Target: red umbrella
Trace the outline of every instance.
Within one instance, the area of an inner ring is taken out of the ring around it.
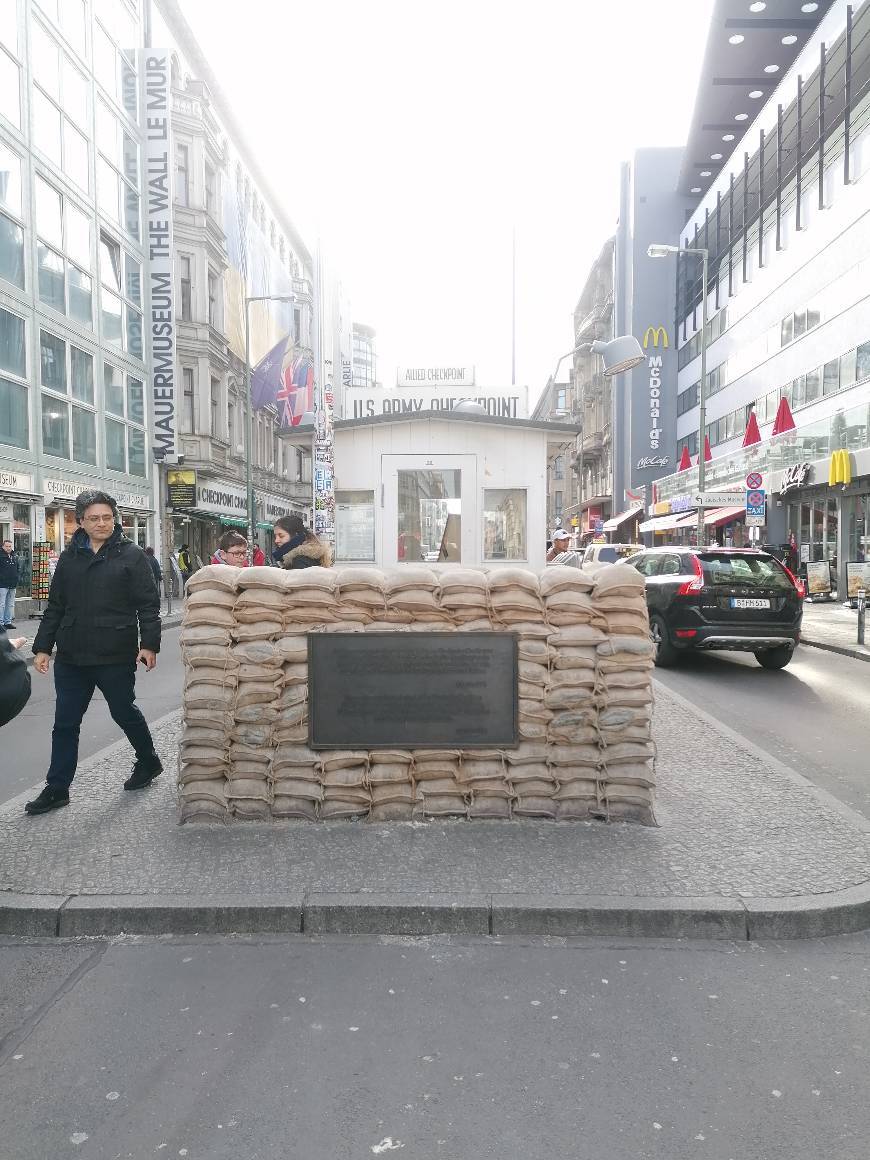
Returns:
[[[762,440],[755,412],[753,410],[750,415],[743,442],[743,448],[759,443]]]
[[[678,468],[678,472],[681,472],[690,468],[692,464],[691,461],[691,457],[686,446],[684,444]]]
[[[704,453],[704,457],[705,463],[711,461],[713,457],[712,456],[711,447],[709,439],[709,436],[705,436]]]
[[[775,436],[786,432],[795,429],[796,425],[793,418],[787,399],[784,395],[780,399],[771,434]]]

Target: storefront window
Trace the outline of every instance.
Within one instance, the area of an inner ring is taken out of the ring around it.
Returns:
[[[525,489],[486,489],[484,493],[484,560],[523,560],[527,558],[526,530],[527,493]]]
[[[371,562],[375,560],[375,534],[374,491],[336,491],[335,496],[336,522],[336,559],[342,561]]]
[[[418,562],[422,560],[457,563],[461,561],[461,470],[398,470],[398,562]]]
[[[20,567],[19,580],[17,591],[20,596],[27,596],[30,592],[32,565],[30,519],[30,508],[24,504],[13,504],[13,516],[12,533],[15,553],[18,557]]]

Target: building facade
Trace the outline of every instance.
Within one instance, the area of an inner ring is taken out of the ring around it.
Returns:
[[[552,443],[548,446],[546,480],[546,523],[548,532],[565,522],[566,528],[574,534],[579,533],[579,517],[578,513],[579,485],[578,476],[574,468],[575,442],[567,437]],[[562,424],[573,423],[576,408],[573,371],[568,369],[567,376],[561,382],[551,376],[532,412],[531,419],[538,422],[542,421]]]
[[[792,63],[777,66],[779,39],[762,32],[735,45],[724,39],[725,28],[712,30],[734,54],[734,73],[769,77],[769,85],[734,95],[731,124],[749,125],[739,141],[730,127],[711,148],[721,159],[706,176],[703,198],[681,234],[682,244],[709,249],[708,344],[706,392],[706,433],[712,449],[706,480],[715,487],[744,483],[748,469],[762,473],[767,499],[765,524],[754,536],[793,549],[795,565],[829,560],[844,592],[848,562],[862,562],[870,545],[870,166],[870,5],[834,1],[802,33]],[[677,449],[698,452],[701,321],[699,264],[681,260],[677,283],[678,362]],[[669,512],[693,486],[694,470],[659,481],[657,516]],[[773,421],[783,398],[789,405],[796,429],[773,438]],[[744,451],[743,438],[752,411],[760,427],[761,443]],[[761,106],[752,121],[743,116],[756,98]]]
[[[375,343],[376,333],[375,329],[365,324],[354,322],[352,328],[352,377],[351,386],[359,388],[372,388],[378,385],[377,378],[377,360]]]
[[[143,546],[154,541],[156,507],[146,391],[147,366],[143,330],[142,188],[138,50],[144,41],[138,5],[121,0],[16,1],[4,4],[0,21],[0,534],[13,538],[22,565],[21,594],[29,594],[33,543],[47,543],[53,552],[61,551],[75,530],[73,500],[88,485],[103,488],[117,497],[126,533]]]
[[[183,467],[193,488],[192,503],[172,504],[168,488],[164,551],[170,552],[186,542],[195,556],[206,563],[225,529],[247,527],[246,457],[247,453],[246,308],[253,367],[288,334],[293,338],[285,357],[316,363],[315,271],[313,257],[252,155],[215,78],[174,0],[156,0],[151,30],[153,45],[171,50],[174,256],[176,307],[177,421],[180,464],[166,464],[163,477]],[[267,552],[271,544],[271,525],[276,517],[294,511],[311,520],[311,460],[284,438],[285,418],[277,401],[253,411],[250,438],[256,539]],[[246,298],[274,296],[285,300],[246,303]]]

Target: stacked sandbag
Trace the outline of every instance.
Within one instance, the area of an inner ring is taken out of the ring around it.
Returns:
[[[628,564],[602,566],[595,574],[594,603],[607,622],[608,638],[597,646],[596,695],[599,728],[602,746],[602,763],[599,791],[605,815],[611,820],[629,820],[654,825],[654,744],[651,738],[653,647],[650,637],[643,576]]]
[[[190,582],[182,636],[186,672],[179,780],[182,820],[368,820],[383,822],[456,818],[502,820],[526,817],[570,821],[601,817],[654,823],[654,753],[650,738],[652,657],[642,579],[630,566],[610,565],[594,571],[551,565],[540,575],[520,568],[435,570],[413,563],[386,572],[370,567],[292,570],[212,566],[201,570]],[[315,752],[309,749],[309,640],[315,632],[428,632],[512,632],[518,639],[518,746],[513,749],[436,749]]]
[[[187,669],[183,697],[183,726],[180,744],[178,778],[181,821],[226,821],[228,817],[227,785],[231,770],[230,752],[235,694],[238,684],[238,663],[230,652],[239,569],[224,566],[204,568],[190,578],[181,633],[182,656]]]

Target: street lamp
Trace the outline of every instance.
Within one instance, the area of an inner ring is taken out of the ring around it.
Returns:
[[[683,247],[665,244],[651,244],[647,251],[649,258],[663,258],[673,254],[691,254],[701,258],[702,266],[702,317],[701,340],[701,364],[699,394],[699,416],[698,491],[703,494],[705,485],[706,419],[706,364],[707,352],[708,270],[709,252],[707,248],[699,247]],[[697,546],[699,550],[703,545],[705,507],[699,503],[697,529]]]
[[[247,510],[247,553],[248,565],[252,564],[254,540],[254,507],[252,477],[252,404],[249,307],[252,302],[278,302],[291,303],[295,302],[295,295],[266,295],[245,297],[244,303],[245,323],[245,373],[246,391],[245,454]]]
[[[579,353],[589,353],[601,355],[604,365],[603,373],[607,377],[612,377],[631,369],[645,361],[645,356],[640,345],[633,335],[618,337],[606,342],[599,340],[580,344],[559,358],[552,376],[554,383],[561,363],[565,359]],[[585,414],[584,400],[581,394],[581,412],[579,466],[578,474],[580,482],[580,528],[582,536],[583,514]]]

